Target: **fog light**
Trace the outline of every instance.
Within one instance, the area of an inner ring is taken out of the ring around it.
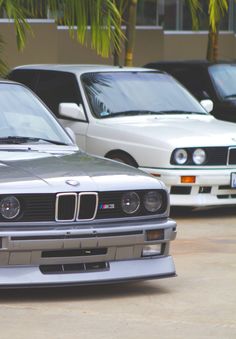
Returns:
[[[181,183],[195,183],[196,181],[196,177],[194,176],[181,176]]]
[[[152,245],[148,245],[143,247],[142,253],[142,257],[154,256],[161,255],[162,244],[156,244]]]
[[[164,239],[164,230],[162,229],[158,229],[156,230],[150,230],[146,232],[146,239],[147,241],[162,240]]]

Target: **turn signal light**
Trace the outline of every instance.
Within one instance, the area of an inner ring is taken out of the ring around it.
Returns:
[[[147,240],[148,241],[163,240],[164,238],[164,230],[162,229],[159,229],[155,230],[150,230],[146,232],[146,236]]]
[[[187,184],[191,183],[195,183],[196,181],[196,176],[181,176],[181,183],[189,183]]]

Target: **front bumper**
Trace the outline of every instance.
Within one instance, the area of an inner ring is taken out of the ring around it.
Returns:
[[[108,271],[68,274],[57,274],[43,275],[38,266],[12,267],[13,268],[6,267],[0,268],[0,288],[44,287],[57,286],[70,286],[83,285],[96,284],[115,283],[136,280],[163,278],[175,276],[175,267],[171,256],[166,256],[168,257],[135,260],[117,261],[110,262]]]
[[[236,189],[230,187],[231,173],[236,173],[236,168],[224,169],[220,168],[208,169],[188,169],[184,168],[176,169],[165,169],[139,168],[146,172],[154,175],[159,179],[164,182],[170,194],[170,202],[171,206],[192,206],[196,207],[224,205],[232,205],[236,204]],[[195,176],[196,179],[195,183],[181,183],[181,176]]]
[[[101,224],[96,227],[87,226],[63,225],[62,228],[35,230],[29,229],[0,231],[1,246],[0,251],[0,288],[16,288],[28,286],[36,287],[40,286],[44,287],[48,286],[115,283],[116,282],[133,280],[161,278],[175,276],[175,269],[172,257],[169,254],[169,243],[176,238],[176,223],[169,219],[163,219],[158,222],[151,220],[143,222],[134,222],[127,226],[118,223],[114,226],[103,227]],[[158,245],[162,249],[158,255],[143,257],[142,252],[147,245]],[[163,229],[163,239],[147,241],[146,231]]]

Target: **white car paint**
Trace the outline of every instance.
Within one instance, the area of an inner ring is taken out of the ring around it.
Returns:
[[[72,73],[76,76],[81,93],[85,114],[83,120],[79,111],[80,121],[66,119],[65,115],[75,116],[74,106],[60,119],[64,126],[71,128],[75,132],[77,144],[87,152],[101,156],[107,156],[109,152],[116,150],[124,152],[131,156],[142,170],[156,176],[164,182],[170,193],[170,201],[173,206],[203,206],[236,204],[236,189],[230,187],[231,173],[236,173],[236,164],[228,165],[228,157],[226,163],[218,165],[177,165],[170,162],[172,151],[177,148],[202,148],[216,147],[215,156],[217,157],[218,148],[227,147],[228,151],[231,147],[236,148],[236,124],[219,121],[209,114],[180,114],[146,115],[114,117],[99,120],[92,112],[81,78],[82,74],[93,72],[145,72],[152,71],[139,68],[120,68],[109,66],[87,65],[31,65],[22,66],[17,69],[66,71]],[[176,193],[172,192],[172,187],[190,187],[190,193]],[[181,176],[195,176],[195,183],[181,183]],[[191,100],[203,110],[202,106],[191,96]],[[186,97],[190,98],[190,94],[184,89]],[[181,84],[176,82],[176,86]]]

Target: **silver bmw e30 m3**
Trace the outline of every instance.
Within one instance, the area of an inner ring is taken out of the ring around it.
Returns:
[[[176,235],[176,223],[169,218],[169,198],[165,186],[158,180],[132,167],[110,160],[92,156],[80,151],[73,140],[73,134],[69,129],[65,130],[42,102],[28,89],[22,85],[8,81],[0,81],[0,262],[0,288],[9,288],[91,284],[99,284],[142,279],[161,278],[175,276],[175,268],[172,257],[169,253],[169,245]]]

